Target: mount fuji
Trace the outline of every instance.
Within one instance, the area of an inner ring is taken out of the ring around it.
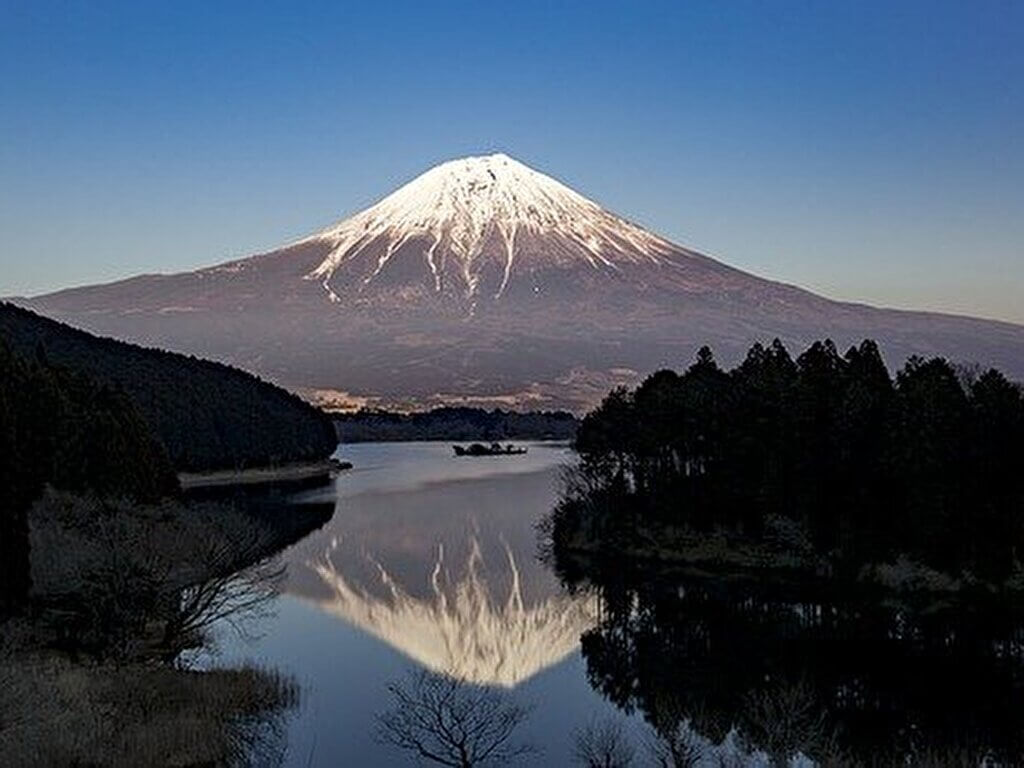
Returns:
[[[943,355],[955,361],[994,365],[1024,379],[1024,326],[941,314],[890,310],[830,300],[798,288],[751,275],[667,240],[608,211],[559,182],[502,154],[457,159],[434,167],[369,208],[305,238],[269,252],[186,273],[143,276],[18,300],[22,305],[95,333],[218,359],[253,371],[328,405],[374,404],[413,407],[449,402],[580,408],[593,404],[614,384],[630,384],[654,368],[686,366],[697,346],[710,343],[722,363],[735,363],[751,343],[778,337],[794,348],[826,335],[842,346],[868,337],[878,339],[892,366],[910,354]]]

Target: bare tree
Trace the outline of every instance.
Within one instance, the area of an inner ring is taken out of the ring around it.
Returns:
[[[515,742],[513,738],[515,730],[529,715],[530,709],[514,702],[508,694],[498,689],[477,687],[459,678],[422,670],[410,674],[406,681],[388,685],[394,704],[393,708],[377,716],[376,738],[378,742],[411,752],[426,760],[454,768],[465,768],[511,762],[536,751],[532,746]]]
[[[207,629],[222,621],[242,634],[247,623],[266,614],[279,594],[286,570],[276,557],[267,557],[273,546],[273,535],[270,529],[229,510],[218,510],[207,520],[183,526],[179,532],[181,550],[176,559],[178,571],[173,578],[181,587],[166,620],[162,644],[171,657],[185,648],[200,644]]]
[[[700,762],[705,752],[705,746],[700,737],[692,728],[691,721],[687,719],[660,731],[652,728],[652,736],[648,744],[649,751],[655,764],[661,768],[692,768]]]
[[[123,659],[157,654],[170,660],[185,648],[198,646],[211,625],[222,621],[237,628],[269,611],[281,585],[284,567],[271,557],[275,542],[273,529],[250,516],[222,506],[167,503],[152,508],[50,492],[31,509],[32,567],[37,601],[52,608],[48,614],[73,653],[79,648]]]
[[[786,765],[793,756],[800,752],[813,758],[816,754],[831,754],[835,748],[835,734],[827,722],[826,710],[820,703],[811,685],[805,679],[794,683],[779,682],[770,689],[748,693],[745,701],[743,734],[749,741],[769,754],[776,765]]]
[[[576,762],[588,768],[626,768],[632,764],[635,754],[635,750],[620,721],[610,718],[599,720],[593,720],[585,727],[576,731],[575,738],[574,757]]]

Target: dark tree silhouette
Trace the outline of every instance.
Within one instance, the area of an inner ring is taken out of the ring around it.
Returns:
[[[634,763],[635,749],[621,723],[617,720],[610,718],[594,720],[575,732],[573,755],[577,764],[589,768],[627,768]]]
[[[48,484],[64,490],[149,501],[177,492],[177,480],[162,445],[152,434],[132,403],[121,393],[90,378],[52,364],[43,348],[36,349],[30,358],[17,354],[0,338],[0,484],[4,496],[0,512],[0,608],[11,608],[24,601],[28,591],[29,557],[27,518],[28,508]]]
[[[706,347],[684,374],[658,370],[631,392],[618,388],[582,420],[575,444],[582,462],[547,526],[555,548],[665,550],[680,532],[703,533],[714,529],[749,542],[786,541],[812,547],[823,567],[856,575],[863,564],[893,560],[902,555],[958,577],[963,573],[997,584],[1017,571],[1024,542],[1024,472],[1024,398],[1019,387],[994,370],[963,375],[944,359],[911,358],[892,380],[874,342],[866,341],[841,356],[832,341],[815,342],[794,361],[782,344],[754,345],[742,363],[729,373],[720,370]]]
[[[424,760],[455,768],[472,768],[476,766],[508,764],[535,751],[531,746],[514,741],[515,732],[529,714],[529,709],[514,702],[507,693],[493,688],[481,688],[458,678],[422,670],[410,674],[406,681],[388,685],[394,707],[378,716],[376,736],[379,742],[410,752]]]
[[[49,364],[72,370],[129,398],[152,433],[164,446],[174,467],[182,472],[227,469],[326,458],[338,444],[331,418],[292,394],[239,369],[210,361],[95,336],[5,303],[0,303],[0,335],[16,353],[28,357],[38,348],[44,349]]]

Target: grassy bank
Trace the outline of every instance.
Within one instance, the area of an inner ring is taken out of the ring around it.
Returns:
[[[0,762],[11,768],[66,766],[107,766],[111,768],[143,766],[266,765],[283,749],[282,713],[298,704],[298,688],[292,680],[270,671],[253,668],[196,672],[149,664],[75,664],[53,653],[8,652],[0,661]]]
[[[296,515],[277,508],[234,503],[165,501],[148,505],[84,497],[49,490],[30,509],[31,599],[23,612],[0,622],[0,766],[263,766],[273,764],[284,747],[284,717],[299,701],[295,682],[273,671],[251,668],[198,671],[183,665],[182,651],[207,646],[212,626],[225,621],[243,632],[250,621],[271,612],[284,571],[275,553],[328,518],[331,511],[307,504]]]

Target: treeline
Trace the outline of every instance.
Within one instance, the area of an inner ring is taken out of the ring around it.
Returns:
[[[162,442],[174,467],[180,471],[231,469],[326,458],[335,448],[336,438],[330,419],[317,409],[284,390],[240,370],[206,360],[97,337],[6,303],[0,305],[0,337],[23,356],[32,356],[39,347],[51,363],[75,370],[125,394]]]
[[[372,409],[363,409],[355,413],[335,415],[339,438],[344,442],[452,440],[500,441],[510,439],[573,439],[578,425],[576,417],[565,411],[544,411],[520,413],[498,409],[490,410],[467,407],[440,407],[427,412],[404,414]]]
[[[152,501],[177,492],[177,479],[164,448],[125,394],[100,381],[50,363],[41,347],[30,357],[17,354],[0,338],[0,485],[3,495],[3,507],[0,511],[0,581],[6,587],[0,590],[0,603],[18,601],[28,589],[27,510],[47,485],[75,493]]]
[[[575,443],[583,466],[552,518],[553,544],[572,542],[611,547],[624,537],[669,537],[672,530],[704,532],[723,529],[752,542],[783,531],[790,541],[802,542],[836,566],[852,568],[905,555],[940,571],[1002,582],[1016,569],[1024,544],[1024,403],[1021,388],[997,371],[959,370],[943,359],[912,358],[891,378],[875,343],[869,340],[841,355],[831,341],[816,342],[795,360],[778,340],[769,346],[754,345],[741,365],[728,372],[718,367],[709,348],[702,349],[693,365],[682,374],[666,370],[653,374],[634,391],[616,390],[582,421]]]

